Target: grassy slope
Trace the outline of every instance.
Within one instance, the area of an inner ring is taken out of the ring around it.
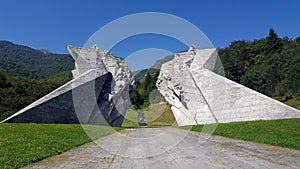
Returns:
[[[174,116],[171,110],[171,108],[169,104],[164,103],[162,104],[152,104],[144,111],[146,120],[147,121],[149,126],[170,126],[176,124],[177,124]]]
[[[172,112],[169,104],[164,103],[162,104],[151,104],[149,107],[142,110],[140,111],[143,112],[144,112],[146,121],[148,126],[169,126],[177,124],[174,116]],[[122,126],[123,127],[137,127],[138,125],[138,115],[137,111],[132,109],[128,109],[125,116]]]
[[[137,127],[138,125],[138,114],[136,110],[129,108],[126,113],[125,116],[124,120],[122,124],[122,127]]]
[[[300,110],[300,100],[295,99],[291,99],[289,100],[288,100],[284,102],[282,103],[284,103],[299,110]]]
[[[245,122],[235,122],[231,123],[219,124],[218,125],[213,135],[217,135],[232,138],[250,141],[277,146],[285,147],[289,148],[300,149],[300,119],[284,119],[280,120],[257,121]],[[191,130],[200,132],[204,125],[196,125],[198,126],[193,126]],[[179,128],[191,128],[188,126],[184,127]]]
[[[0,124],[0,168],[18,168],[26,165],[30,163],[35,162],[50,156],[54,155],[59,154],[70,149],[91,141],[98,138],[112,133],[116,131],[120,130],[120,128],[115,128],[100,126],[84,126],[85,129],[92,133],[92,138],[88,137],[85,132],[80,125],[67,125],[59,124],[55,125],[47,124]]]

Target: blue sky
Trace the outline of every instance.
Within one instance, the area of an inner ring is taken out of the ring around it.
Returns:
[[[184,0],[113,0],[106,1],[94,0],[26,0],[22,1],[18,0],[0,0],[0,40],[8,40],[18,44],[26,45],[36,49],[45,48],[57,53],[68,53],[65,47],[69,44],[83,46],[87,40],[93,33],[106,24],[116,19],[126,15],[142,12],[160,12],[172,14],[187,20],[203,31],[211,41],[215,47],[222,48],[227,46],[234,40],[252,40],[267,36],[269,28],[273,27],[279,36],[286,36],[293,38],[300,36],[300,1],[268,0],[233,0],[229,1],[221,0],[218,1],[214,0],[205,1],[197,0],[192,1]],[[121,43],[120,47],[116,47],[112,52],[125,57],[144,48],[160,48],[173,52],[184,50],[185,46],[177,42],[163,38],[147,36],[143,38],[132,38]]]

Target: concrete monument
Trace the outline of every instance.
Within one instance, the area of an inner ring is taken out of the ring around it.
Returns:
[[[74,79],[45,96],[31,104],[5,120],[2,122],[23,123],[73,123],[104,125],[121,126],[129,103],[129,92],[131,81],[131,73],[129,68],[124,59],[115,57],[108,51],[101,50],[96,45],[90,48],[81,48],[72,46],[68,46],[68,49],[75,61],[75,68],[72,72]]]
[[[292,118],[300,118],[300,111],[286,105],[282,103],[230,80],[220,75],[222,68],[218,56],[217,49],[198,49],[192,45],[188,51],[175,54],[173,59],[163,64],[161,68],[160,74],[156,83],[157,88],[167,101],[171,104],[171,108],[179,126],[190,125],[216,123],[223,123],[239,121],[266,120]]]

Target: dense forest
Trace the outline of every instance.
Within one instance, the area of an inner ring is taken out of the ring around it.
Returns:
[[[134,92],[131,97],[131,102],[135,109],[140,109],[148,107],[150,103],[149,98],[149,94],[155,89],[156,89],[155,83],[156,83],[158,75],[159,75],[159,70],[157,69],[149,69],[147,70],[141,71],[140,73],[135,76],[135,86],[136,90]]]
[[[226,77],[230,79],[269,96],[277,99],[281,101],[285,101],[291,99],[295,99],[300,100],[300,38],[292,40],[287,37],[283,38],[278,37],[274,30],[270,29],[268,37],[259,40],[249,41],[235,41],[231,43],[229,47],[219,50],[219,55],[224,67]]]
[[[223,49],[219,49],[219,55],[224,67],[226,77],[230,79],[269,96],[289,104],[292,99],[291,105],[300,109],[300,37],[293,40],[286,37],[282,38],[278,36],[274,30],[270,29],[267,37],[258,40],[248,41],[241,40],[232,42],[229,46]],[[0,121],[60,86],[72,78],[71,71],[74,66],[74,62],[70,55],[64,55],[54,54],[45,50],[35,50],[25,46],[18,45],[5,41],[0,41]],[[132,94],[131,102],[136,109],[143,109],[150,105],[149,94],[156,88],[155,84],[159,71],[156,69],[141,70],[135,77],[136,83],[136,91]],[[165,61],[170,59],[169,55]],[[158,68],[162,63],[157,64]]]
[[[33,80],[18,76],[16,77],[11,77],[7,76],[7,74],[2,71],[0,71],[0,121],[2,121],[3,120],[17,111],[20,110],[53,90],[61,85],[60,83],[53,80],[43,79],[45,80]]]

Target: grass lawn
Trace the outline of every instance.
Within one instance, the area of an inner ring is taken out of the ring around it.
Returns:
[[[296,149],[300,149],[300,119],[284,119],[280,120],[257,121],[245,122],[238,122],[219,124],[218,125],[213,135],[217,135],[232,138],[260,143],[283,147]],[[204,125],[196,125],[198,126],[193,126],[191,130],[200,132]],[[190,128],[190,126],[186,126],[184,127],[179,127],[185,129]]]
[[[90,142],[95,139],[111,134],[116,131],[121,130],[121,128],[114,128],[102,126],[91,126],[87,125],[83,127],[92,135],[92,138],[88,137],[85,132],[80,125],[62,124],[0,124],[0,168],[18,168],[26,165],[40,160],[53,155],[59,154],[70,149],[86,143]]]

